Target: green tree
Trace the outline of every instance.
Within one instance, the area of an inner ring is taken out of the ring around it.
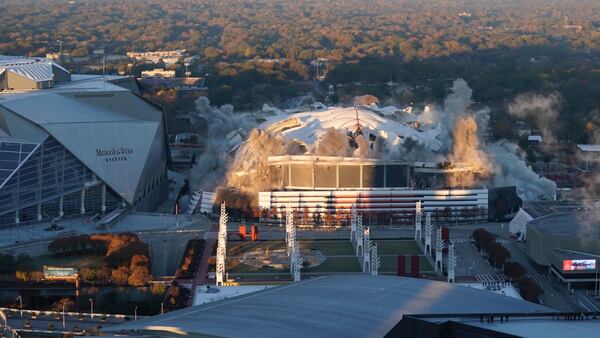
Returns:
[[[111,281],[115,284],[121,286],[127,285],[129,276],[129,270],[126,266],[122,266],[112,271],[111,276]]]
[[[136,266],[131,272],[128,279],[128,282],[130,286],[138,287],[145,286],[148,282],[150,278],[149,273],[147,268],[142,266]]]

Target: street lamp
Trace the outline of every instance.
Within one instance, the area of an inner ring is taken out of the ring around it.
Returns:
[[[62,310],[62,318],[63,330],[66,326],[65,317],[65,306],[63,303]]]
[[[19,299],[20,303],[20,316],[22,319],[23,315],[23,309],[22,296],[18,296],[17,299]]]
[[[94,316],[93,307],[93,301],[90,297],[89,299],[90,305],[90,312],[91,318],[92,320]]]

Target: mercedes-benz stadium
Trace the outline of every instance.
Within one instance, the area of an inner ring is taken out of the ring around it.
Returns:
[[[161,109],[141,98],[134,79],[129,77],[90,75],[73,75],[59,65],[47,59],[0,56],[0,226],[8,226],[25,222],[53,220],[62,217],[105,214],[120,208],[134,208],[138,210],[151,210],[167,196],[167,170],[168,150],[166,141],[164,117]]]

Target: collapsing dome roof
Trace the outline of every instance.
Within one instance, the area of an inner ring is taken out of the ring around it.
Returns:
[[[356,109],[352,107],[331,107],[324,110],[298,113],[289,115],[281,113],[268,118],[259,128],[271,133],[280,132],[289,140],[295,139],[307,144],[314,144],[331,128],[355,132],[357,127],[360,127],[362,133],[367,136],[370,134],[385,139],[386,145],[390,148],[400,144],[405,138],[410,138],[422,144],[428,149],[435,152],[439,151],[443,145],[437,137],[443,132],[438,126],[425,126],[421,128],[416,128],[408,124],[392,119],[396,115],[384,114],[367,106],[361,106]]]

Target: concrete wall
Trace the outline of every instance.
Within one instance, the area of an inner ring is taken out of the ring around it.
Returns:
[[[52,69],[54,77],[54,81],[58,83],[62,82],[66,82],[71,80],[71,74],[67,72],[66,72],[59,68],[54,66],[52,66]]]
[[[328,163],[304,161],[302,162],[291,162],[269,165],[269,171],[272,185],[271,189],[305,189],[309,190],[316,189],[322,190],[336,188],[409,188],[409,165],[366,164],[337,162]]]
[[[38,84],[38,82],[32,80],[21,76],[12,72],[6,72],[6,85],[8,89],[20,90],[24,90],[41,89],[46,88],[47,84]]]

